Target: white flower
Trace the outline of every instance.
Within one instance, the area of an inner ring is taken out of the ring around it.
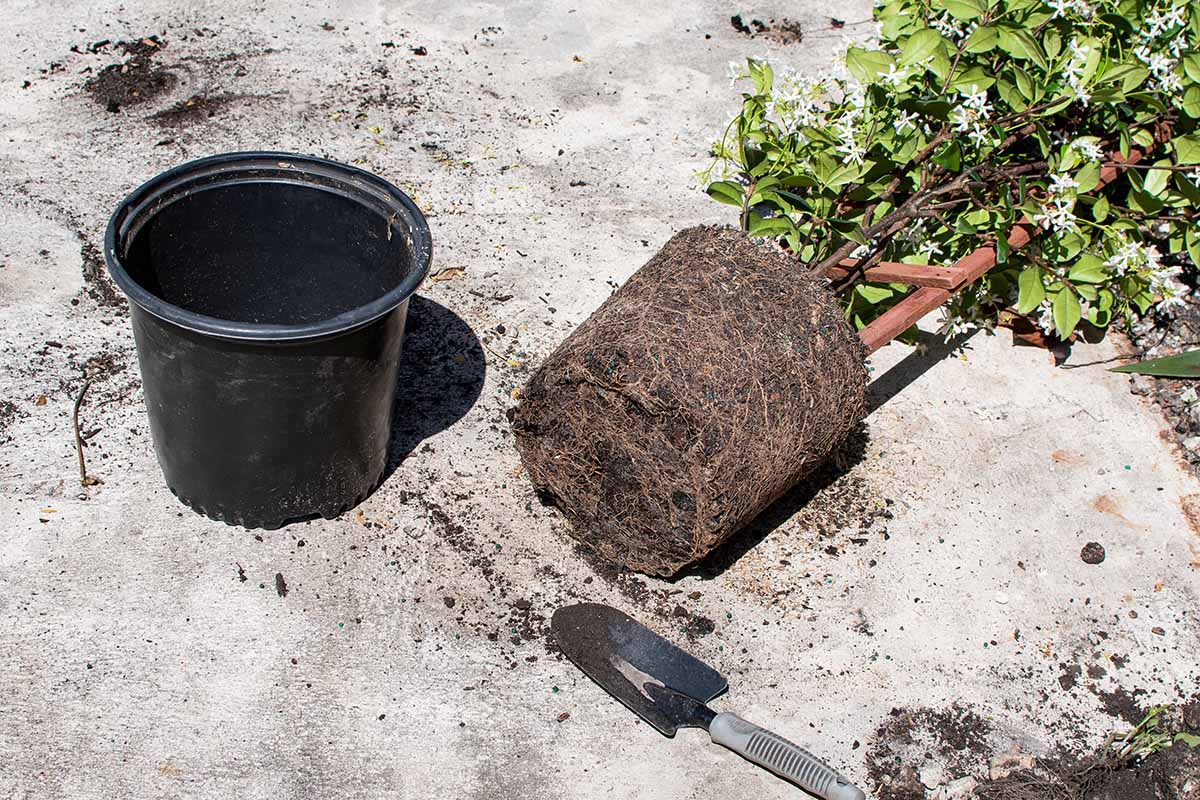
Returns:
[[[1172,65],[1171,70],[1160,74],[1156,76],[1156,80],[1159,90],[1168,94],[1174,94],[1181,91],[1183,87],[1182,80]]]
[[[927,261],[932,262],[935,256],[941,256],[943,252],[939,245],[932,239],[927,239],[917,248],[917,252],[924,256]]]
[[[1193,407],[1200,403],[1200,395],[1198,395],[1194,387],[1189,386],[1179,394],[1179,399],[1190,407]]]
[[[987,90],[980,90],[977,85],[972,85],[969,91],[959,93],[963,99],[960,103],[951,113],[951,121],[955,126],[957,132],[966,133],[971,141],[977,146],[992,142],[990,130],[984,123],[989,120],[993,109],[991,104],[987,102]]]
[[[1166,11],[1156,10],[1144,19],[1145,35],[1150,38],[1157,37],[1185,24],[1183,16],[1184,8],[1180,6],[1175,6]]]
[[[1200,189],[1200,167],[1196,167],[1185,174],[1186,179],[1199,189]]]
[[[1048,205],[1044,205],[1041,212],[1035,215],[1033,219],[1034,223],[1047,230],[1051,229],[1060,234],[1077,230],[1076,217],[1073,212],[1074,200],[1057,197]]]
[[[1175,36],[1167,47],[1176,57],[1172,58],[1160,52],[1154,52],[1144,44],[1140,45],[1132,50],[1133,55],[1144,64],[1153,77],[1153,82],[1159,90],[1169,94],[1177,93],[1182,90],[1182,81],[1176,70],[1179,62],[1178,56],[1181,51],[1180,36]],[[1147,37],[1143,32],[1143,39],[1148,41],[1154,37]]]
[[[1160,270],[1160,254],[1156,246],[1151,245],[1144,248],[1143,253],[1144,262],[1148,269],[1153,270]]]
[[[1067,48],[1073,58],[1063,66],[1063,76],[1074,94],[1076,100],[1086,106],[1090,100],[1090,94],[1087,90],[1084,80],[1088,59],[1093,50],[1089,45],[1079,42],[1078,38],[1073,38]]]
[[[897,134],[901,133],[905,130],[910,128],[915,129],[919,116],[906,111],[902,111],[893,121],[893,128]],[[1197,177],[1197,181],[1200,181],[1200,169],[1195,171]]]
[[[987,101],[987,90],[980,90],[977,85],[972,84],[968,93],[959,92],[963,97],[962,106],[973,111],[978,118],[986,120],[990,119],[992,107]]]
[[[945,338],[949,338],[960,334],[967,333],[977,329],[980,326],[974,322],[966,320],[959,315],[952,312],[945,312],[937,332]]]
[[[890,64],[887,72],[880,75],[880,79],[893,87],[898,87],[904,82],[908,75],[907,69],[897,69],[895,63]]]
[[[1047,6],[1053,10],[1052,18],[1065,17],[1067,12],[1073,7],[1073,0],[1047,0]]]
[[[1079,188],[1079,184],[1072,176],[1065,174],[1050,175],[1051,183],[1048,190],[1053,194],[1060,196],[1069,192],[1073,192]]]
[[[729,61],[727,68],[727,76],[730,80],[730,86],[734,85],[740,80],[749,76],[745,69],[745,64],[735,61]]]
[[[1085,19],[1089,19],[1093,13],[1093,8],[1084,0],[1047,0],[1046,4],[1053,12],[1051,19],[1055,18],[1066,17],[1067,13],[1073,11]]]
[[[991,135],[988,129],[976,122],[972,124],[971,130],[967,134],[968,138],[977,146],[991,143],[992,139]]]
[[[932,21],[933,27],[939,31],[942,35],[952,39],[959,39],[963,37],[964,32],[961,26],[951,17],[947,14],[943,14],[941,17]]]
[[[1051,304],[1048,300],[1044,300],[1038,309],[1037,325],[1044,333],[1049,334],[1054,332],[1054,328],[1053,309]]]
[[[1125,241],[1105,262],[1105,267],[1112,272],[1119,276],[1126,274],[1131,269],[1135,269],[1144,259],[1140,245],[1136,242]]]
[[[1072,141],[1070,147],[1083,157],[1089,160],[1099,160],[1103,158],[1103,152],[1095,137],[1082,137]]]
[[[1162,312],[1169,311],[1173,309],[1186,307],[1185,293],[1179,292],[1164,292],[1162,299],[1154,306],[1156,310]]]

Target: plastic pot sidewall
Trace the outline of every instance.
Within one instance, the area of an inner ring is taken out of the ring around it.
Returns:
[[[414,222],[425,230],[424,257],[407,272],[400,296],[389,297],[384,307],[355,309],[335,320],[302,326],[259,326],[200,318],[156,298],[135,285],[119,260],[119,218],[154,181],[136,190],[114,216],[106,249],[110,270],[129,296],[133,330],[156,455],[169,488],[186,504],[209,517],[248,527],[274,528],[294,518],[337,515],[361,501],[377,486],[386,467],[409,298],[428,270],[428,230],[416,206]],[[154,179],[181,174],[189,164]]]

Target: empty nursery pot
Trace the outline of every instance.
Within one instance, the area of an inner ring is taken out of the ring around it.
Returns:
[[[105,255],[111,276],[131,300],[131,316],[154,447],[168,486],[186,504],[209,517],[248,527],[276,528],[291,519],[317,514],[332,518],[363,499],[379,483],[386,464],[405,321],[410,298],[426,276],[431,262],[431,238],[425,218],[409,197],[383,179],[352,167],[317,158],[283,153],[248,152],[219,155],[184,164],[143,184],[118,206],[105,233]]]

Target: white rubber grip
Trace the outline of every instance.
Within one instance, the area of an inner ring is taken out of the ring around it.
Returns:
[[[776,734],[747,721],[732,713],[722,711],[712,720],[709,730],[712,741],[728,748],[824,800],[866,800],[863,792],[814,755]]]

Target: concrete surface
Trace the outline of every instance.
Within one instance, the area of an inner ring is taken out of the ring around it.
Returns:
[[[613,603],[680,641],[730,675],[731,693],[714,704],[769,724],[826,757],[869,789],[868,757],[893,708],[957,709],[985,720],[989,745],[1050,751],[1067,741],[1090,745],[1125,723],[1111,715],[1123,695],[1148,705],[1197,691],[1200,541],[1180,505],[1200,489],[1159,436],[1165,422],[1104,367],[1116,344],[1077,348],[1070,369],[1055,368],[1046,352],[1012,347],[1007,334],[970,338],[962,355],[892,346],[873,359],[881,405],[867,421],[867,441],[807,504],[786,500],[715,566],[671,583],[596,570],[577,550],[556,513],[538,504],[521,474],[503,415],[528,371],[678,227],[730,218],[695,189],[693,176],[736,101],[724,77],[726,61],[765,50],[811,72],[823,69],[842,32],[824,31],[829,15],[861,20],[867,5],[806,2],[749,8],[699,1],[660,9],[632,2],[518,3],[354,2],[44,3],[10,0],[0,21],[0,420],[0,798],[178,797],[798,797],[794,790],[687,730],[668,741],[634,718],[544,645],[544,623],[556,605],[583,598]],[[296,150],[359,163],[410,189],[430,215],[443,279],[426,284],[425,327],[408,350],[427,372],[420,407],[431,416],[403,434],[416,451],[356,513],[266,533],[227,527],[190,513],[162,485],[146,427],[127,316],[83,275],[94,268],[106,214],[134,184],[189,157],[247,147]],[[122,58],[112,45],[89,54],[88,43],[153,36],[166,43],[153,62],[176,76],[169,92],[107,112],[82,87],[91,75]],[[734,12],[799,19],[810,32],[804,44],[784,46],[736,34],[727,19]],[[69,415],[87,361],[99,378],[82,410],[91,468],[104,484],[80,489]],[[1103,543],[1108,558],[1095,567],[1079,560],[1086,541]],[[986,770],[986,754],[972,752],[964,770]],[[945,752],[934,750],[925,771],[936,776]],[[212,104],[186,114],[193,97]]]

